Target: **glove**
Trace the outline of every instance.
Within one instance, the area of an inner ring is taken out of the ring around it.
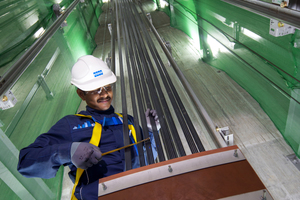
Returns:
[[[89,143],[83,142],[73,142],[71,146],[71,160],[74,165],[78,168],[84,169],[84,170],[96,164],[101,160],[102,156],[102,154],[99,148]]]
[[[151,132],[153,132],[151,123],[150,121],[150,117],[153,117],[157,128],[157,132],[161,127],[156,111],[157,110],[151,110],[148,108],[145,113],[147,124],[148,130]]]

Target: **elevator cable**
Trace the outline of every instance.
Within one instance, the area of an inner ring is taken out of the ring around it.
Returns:
[[[167,124],[165,120],[165,116],[167,116],[167,118],[170,118],[170,115],[165,115],[163,112],[163,107],[160,103],[159,100],[160,100],[165,97],[162,95],[158,95],[155,89],[160,88],[159,85],[154,85],[152,77],[150,73],[151,73],[148,66],[152,64],[150,58],[148,54],[147,49],[143,42],[143,38],[141,36],[140,32],[137,28],[136,23],[137,25],[136,19],[140,16],[135,14],[135,18],[132,13],[133,12],[129,12],[133,21],[131,19],[131,25],[134,35],[133,40],[134,38],[134,44],[137,49],[137,51],[138,55],[141,60],[142,63],[138,66],[141,66],[138,68],[142,77],[141,79],[146,81],[148,88],[152,104],[157,111],[158,116],[162,127],[160,133],[164,142],[166,152],[168,159],[171,159],[179,156],[176,155],[175,147],[173,139],[170,134],[170,132],[177,132],[175,125],[173,126],[171,130],[168,130]],[[156,134],[153,135],[156,136]]]
[[[145,28],[143,30],[147,41],[153,55],[157,57],[158,58],[153,60],[158,61],[160,62],[156,62],[156,65],[159,71],[165,86],[167,87],[166,91],[170,91],[169,95],[174,95],[170,97],[173,107],[178,109],[174,109],[176,113],[176,115],[179,119],[178,120],[181,126],[186,138],[192,153],[195,153],[201,151],[205,151],[205,150],[202,143],[188,114],[172,82],[168,73],[165,68],[161,59],[158,53],[150,36]],[[148,20],[144,11],[141,5],[139,5],[144,17]]]
[[[123,22],[122,25],[123,39],[123,43],[125,54],[126,65],[128,74],[128,78],[129,82],[130,92],[132,103],[133,115],[135,116],[134,119],[134,126],[136,127],[140,127],[139,124],[138,120],[139,116],[137,112],[136,100],[134,92],[133,81],[133,77],[130,70],[131,66],[129,58],[129,52],[128,54],[129,49],[129,45],[130,43],[128,40],[127,25],[123,18],[122,17]],[[145,166],[145,159],[143,151],[143,147],[141,143],[137,145],[138,152],[140,164],[140,166]],[[136,128],[136,132],[137,140],[138,141],[142,140],[140,128]],[[124,16],[124,7],[122,6],[121,12],[121,16]],[[143,113],[140,114],[143,115]]]
[[[170,110],[173,109],[178,120],[191,152],[196,153],[205,150],[198,134],[171,79],[148,31],[134,3],[130,0],[120,0],[115,3],[116,26],[117,32],[120,78],[121,89],[122,109],[124,120],[124,124],[123,129],[124,133],[128,133],[128,128],[125,122],[128,121],[126,95],[125,83],[126,71],[128,76],[129,91],[131,100],[135,127],[142,127],[143,135],[137,130],[137,142],[149,136],[146,118],[144,113],[147,108],[156,109],[161,126],[159,133],[158,132],[153,118],[150,118],[154,139],[157,147],[158,161],[162,161],[187,155],[182,143],[176,126]],[[145,146],[148,164],[153,164],[154,160],[150,142],[145,144]],[[137,147],[141,166],[145,166],[145,159],[143,151],[143,147],[140,143]],[[131,161],[130,152],[125,152],[126,170],[131,169]],[[129,141],[128,134],[124,134],[124,145],[128,145]],[[111,54],[114,55],[114,45],[112,40],[112,49]],[[166,94],[171,104],[167,104]],[[139,4],[142,13],[146,16],[141,6]],[[166,89],[165,95],[162,88]],[[160,77],[161,83],[159,81],[158,76]]]

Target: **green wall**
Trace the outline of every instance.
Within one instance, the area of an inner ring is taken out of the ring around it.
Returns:
[[[85,3],[79,3],[66,19],[67,26],[62,27],[56,32],[43,49],[11,89],[14,95],[18,100],[15,106],[6,110],[0,110],[0,132],[6,134],[1,137],[9,140],[13,143],[8,147],[0,146],[2,154],[15,152],[15,148],[18,150],[27,146],[33,142],[38,135],[48,131],[51,126],[64,116],[70,114],[75,114],[81,101],[76,92],[75,87],[70,84],[71,74],[71,68],[75,62],[80,56],[92,53],[96,46],[94,39],[97,29],[99,25],[97,20],[101,13],[102,1],[90,0],[86,0]],[[13,64],[32,44],[38,40],[37,31],[42,30],[46,31],[56,19],[52,9],[53,3],[59,3],[61,7],[66,9],[74,1],[68,0],[44,0],[40,1],[34,0],[10,0],[0,2],[0,27],[1,32],[0,43],[0,75],[3,75]],[[18,179],[15,184],[19,183],[36,199],[60,199],[63,171],[63,167],[59,170],[55,178],[42,180],[54,196],[47,196],[43,190],[39,191],[38,184],[35,191],[32,190],[33,186],[30,179],[19,177],[16,170],[17,157],[12,157],[11,162],[4,159],[0,159],[0,164],[3,163],[6,168]],[[1,196],[6,199],[20,199],[20,194],[10,187],[10,190],[4,178],[0,175],[0,191],[7,191]],[[45,77],[45,81],[49,89],[55,95],[51,98],[46,98],[46,94],[42,86],[38,84],[38,76],[44,72],[51,59],[53,60],[51,67]]]
[[[170,16],[172,26],[183,31],[192,38],[202,55],[201,59],[214,67],[224,71],[256,99],[260,105],[269,116],[288,143],[299,157],[300,153],[299,145],[300,141],[300,75],[299,71],[300,65],[300,52],[299,43],[297,48],[295,44],[300,41],[300,30],[296,30],[294,34],[277,37],[269,34],[270,24],[270,19],[231,5],[219,0],[210,1],[208,0],[169,0],[169,6],[161,9]]]

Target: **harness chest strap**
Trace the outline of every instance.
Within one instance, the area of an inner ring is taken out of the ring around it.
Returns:
[[[91,139],[89,143],[90,143],[96,146],[99,146],[100,141],[102,132],[102,125],[95,120],[94,119],[92,116],[88,115],[76,114],[76,116],[85,117],[92,119],[95,123],[95,127],[94,125],[92,136]],[[83,169],[79,168],[77,168],[75,182],[73,187],[72,192],[71,200],[77,200],[77,199],[74,194],[75,192],[75,190],[79,182],[81,176],[84,171]],[[137,142],[135,129],[134,126],[129,124],[128,127],[130,129],[135,142]],[[116,113],[118,116],[123,117],[121,114],[117,113]]]

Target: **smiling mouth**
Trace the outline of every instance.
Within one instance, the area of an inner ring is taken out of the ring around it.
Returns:
[[[98,103],[107,102],[111,100],[111,98],[109,97],[105,98],[102,98],[97,100]]]

